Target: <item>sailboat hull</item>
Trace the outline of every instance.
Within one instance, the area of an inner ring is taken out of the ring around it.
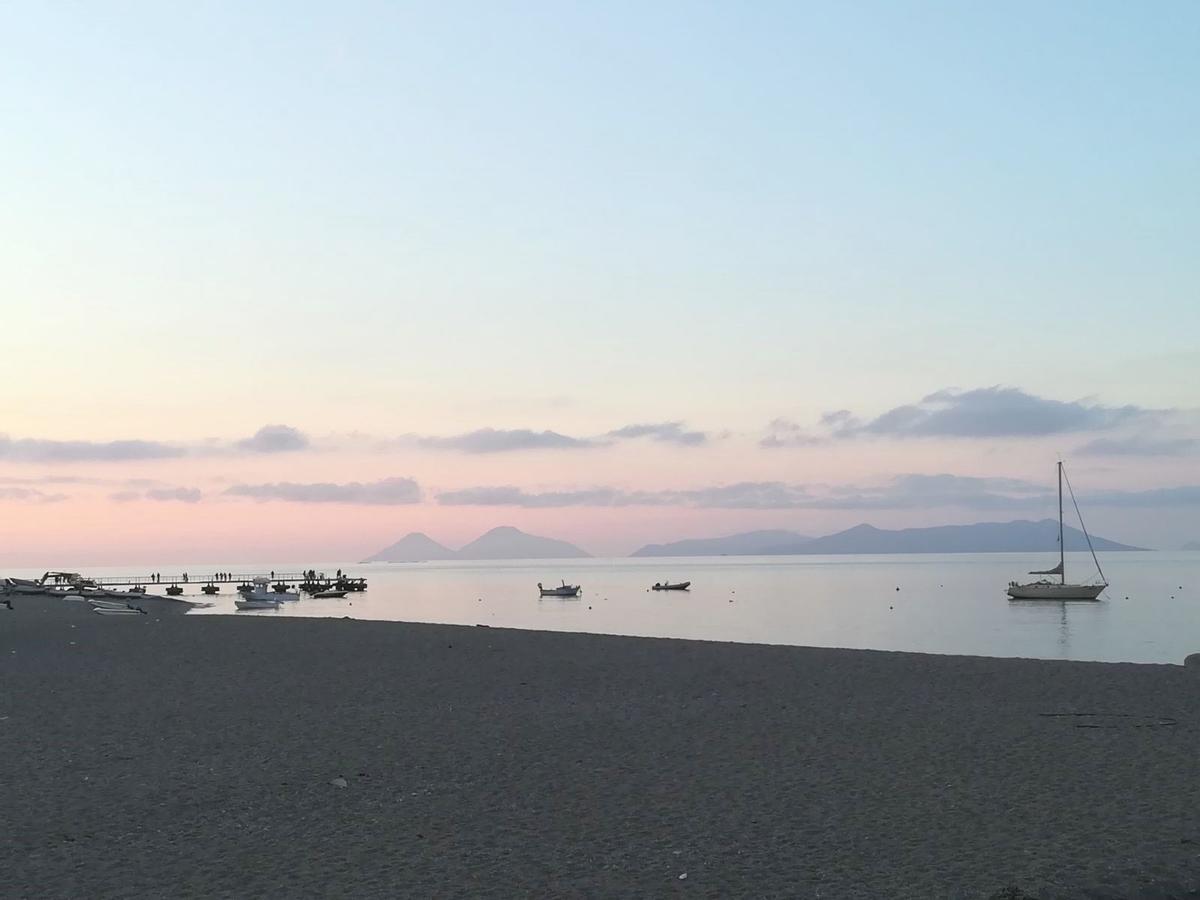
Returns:
[[[1093,585],[1082,585],[1045,582],[1037,582],[1028,584],[1010,584],[1007,591],[1008,595],[1011,599],[1038,600],[1096,600],[1107,585],[1103,584]]]

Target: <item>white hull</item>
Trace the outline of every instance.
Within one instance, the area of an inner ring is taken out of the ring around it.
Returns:
[[[95,599],[89,599],[87,602],[95,608],[100,609],[113,609],[122,610],[131,608],[129,604],[121,602]]]
[[[1096,600],[1107,584],[1089,585],[1066,584],[1045,582],[1036,582],[1027,584],[1010,584],[1007,593],[1011,599],[1040,600]]]
[[[116,616],[143,615],[142,611],[138,609],[128,608],[112,608],[96,606],[92,610],[98,614],[108,616]]]

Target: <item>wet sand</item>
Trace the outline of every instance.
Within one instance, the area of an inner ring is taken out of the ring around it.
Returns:
[[[636,896],[903,898],[1020,896],[1053,897],[1200,897],[1200,672],[1182,667],[1033,661],[725,644],[344,620],[171,616],[165,603],[140,618],[101,617],[61,600],[14,598],[15,611],[0,608],[0,832],[5,897]]]

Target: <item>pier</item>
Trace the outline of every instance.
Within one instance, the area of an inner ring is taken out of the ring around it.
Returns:
[[[144,575],[89,577],[70,572],[46,572],[37,583],[46,586],[78,587],[83,586],[103,588],[130,587],[140,588],[164,586],[171,587],[195,586],[248,585],[264,578],[277,585],[297,585],[303,589],[314,588],[318,590],[333,588],[349,591],[364,591],[367,587],[366,579],[352,576],[341,570],[333,574],[310,570],[306,572],[237,572],[197,573],[187,572],[175,574],[155,573]]]

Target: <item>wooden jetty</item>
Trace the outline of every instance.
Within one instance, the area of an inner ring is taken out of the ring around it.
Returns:
[[[121,587],[196,586],[219,589],[220,584],[248,586],[263,578],[281,587],[296,585],[307,593],[331,589],[359,592],[367,590],[367,582],[365,578],[351,576],[343,571],[340,575],[329,575],[312,569],[305,572],[250,572],[194,573],[188,572],[175,574],[157,573],[146,575],[89,577],[69,572],[48,572],[37,582],[46,586],[82,586],[106,588]]]

